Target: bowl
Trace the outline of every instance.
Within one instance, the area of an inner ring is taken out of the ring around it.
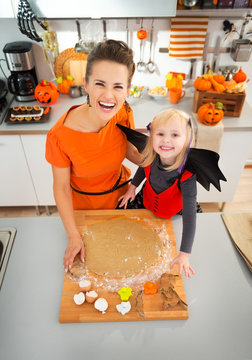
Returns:
[[[129,104],[132,104],[137,100],[141,98],[142,98],[145,88],[145,86],[140,86],[134,85],[136,86],[132,86],[129,92],[129,96],[127,98],[127,102],[128,100]]]
[[[156,87],[149,89],[148,95],[155,99],[155,100],[159,100],[165,98],[167,95],[167,89],[165,87],[157,86]]]

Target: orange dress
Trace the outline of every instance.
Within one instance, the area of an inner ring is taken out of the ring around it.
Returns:
[[[73,188],[83,192],[103,192],[109,190],[115,185],[121,174],[122,174],[119,184],[127,181],[131,173],[129,169],[121,164],[125,158],[127,141],[126,136],[115,124],[118,123],[131,128],[134,128],[133,112],[129,105],[124,104],[117,114],[97,133],[87,133],[74,130],[64,126],[64,122],[69,111],[77,107],[78,105],[70,108],[57,122],[50,130],[47,135],[46,148],[46,160],[51,164],[57,167],[62,168],[70,167],[70,182]],[[71,189],[74,209],[115,209],[118,203],[118,198],[124,194],[128,188],[128,184],[111,193],[100,195],[86,195],[77,193]]]

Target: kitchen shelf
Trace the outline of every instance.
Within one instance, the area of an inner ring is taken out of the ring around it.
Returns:
[[[178,10],[176,12],[176,16],[207,16],[211,19],[221,19],[225,18],[232,19],[243,19],[247,17],[247,16],[251,16],[252,18],[252,8],[237,8],[233,9],[198,9]]]

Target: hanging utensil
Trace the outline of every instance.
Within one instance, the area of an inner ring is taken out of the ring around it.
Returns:
[[[221,42],[221,38],[222,37],[218,36],[216,42],[214,53],[214,55],[212,67],[213,72],[216,73],[218,69],[218,65],[217,62],[219,54],[220,46]]]
[[[140,58],[138,63],[137,64],[137,71],[142,72],[144,72],[146,68],[146,64],[143,60],[143,40],[140,40]]]
[[[126,42],[128,46],[129,44],[129,30],[128,23],[128,19],[127,17],[126,24]]]
[[[106,28],[106,20],[103,20],[103,31],[104,35],[103,36],[103,41],[106,41],[107,40],[107,36],[106,31],[107,33]]]
[[[150,73],[154,73],[155,69],[156,71],[156,66],[154,62],[150,59],[152,59],[152,52],[153,36],[153,32],[154,28],[153,23],[154,23],[154,19],[153,18],[152,23],[150,35],[150,55],[149,60],[147,64],[147,68]]]
[[[75,52],[80,53],[87,53],[88,51],[88,50],[84,45],[81,37],[80,24],[78,20],[76,20],[77,30],[78,37],[78,41],[75,46]]]
[[[146,38],[147,37],[147,33],[145,29],[143,27],[143,18],[141,22],[141,27],[139,31],[138,29],[137,36],[137,37],[140,41],[140,58],[138,63],[137,64],[137,71],[142,72],[144,72],[146,68],[146,64],[143,60],[143,46],[144,46],[143,42]]]

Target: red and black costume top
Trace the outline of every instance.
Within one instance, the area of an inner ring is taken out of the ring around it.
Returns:
[[[183,170],[181,174],[176,170],[168,171],[161,164],[159,156],[157,155],[152,164],[145,168],[139,167],[131,183],[137,187],[138,187],[143,180],[147,179],[143,186],[143,197],[142,202],[145,208],[149,209],[157,216],[164,218],[170,218],[182,210],[183,228],[182,240],[181,243],[180,250],[184,252],[190,253],[192,248],[196,226],[196,196],[197,192],[196,185],[196,176],[187,170]],[[138,201],[136,196],[136,203]]]
[[[156,193],[152,187],[149,180],[151,167],[150,165],[144,168],[146,178],[146,182],[143,191],[143,201],[145,208],[149,209],[157,216],[164,218],[170,218],[174,215],[181,211],[183,207],[183,203],[182,194],[179,184],[180,184],[192,176],[193,174],[186,170],[183,172],[181,177],[176,179],[174,183],[168,188],[159,194]]]

